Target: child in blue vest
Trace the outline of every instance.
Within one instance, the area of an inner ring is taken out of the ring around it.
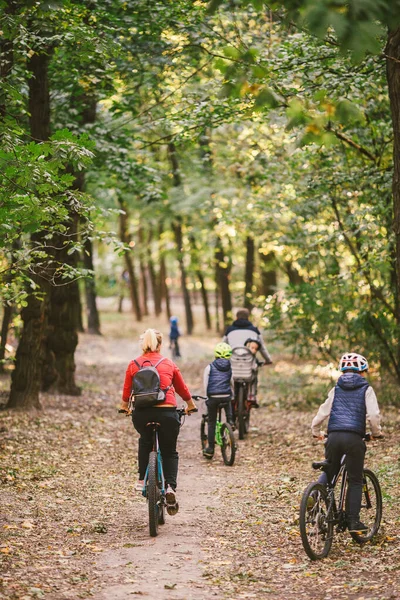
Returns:
[[[323,439],[323,433],[318,430],[324,420],[329,417],[328,426],[328,436],[325,447],[325,459],[330,462],[329,476],[330,480],[339,472],[342,457],[346,454],[346,464],[349,481],[346,502],[346,516],[349,531],[361,533],[365,532],[369,529],[359,519],[362,497],[364,455],[366,447],[363,439],[366,433],[366,420],[368,420],[372,436],[376,438],[382,437],[380,422],[380,414],[377,400],[374,390],[364,378],[368,370],[368,361],[362,356],[355,353],[348,353],[343,355],[340,361],[339,368],[342,374],[335,387],[330,390],[327,400],[320,407],[312,422],[312,433],[315,438]],[[325,472],[318,480],[322,483],[327,483]]]
[[[175,316],[171,316],[170,321],[170,330],[169,334],[170,344],[170,350],[174,344],[175,346],[175,354],[176,358],[180,358],[181,356],[178,342],[178,338],[179,338],[181,334],[178,325],[178,318]]]
[[[232,348],[227,344],[223,342],[217,344],[214,350],[215,360],[205,368],[204,375],[204,387],[207,396],[208,422],[208,446],[203,451],[203,455],[207,458],[211,459],[214,455],[216,422],[217,418],[218,408],[221,403],[225,403],[224,407],[226,415],[227,422],[233,425],[231,404],[232,394],[232,370],[230,360],[232,353]]]

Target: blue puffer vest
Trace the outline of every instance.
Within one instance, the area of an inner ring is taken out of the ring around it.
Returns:
[[[207,391],[207,396],[220,395],[231,395],[231,383],[230,385],[232,374],[231,364],[228,359],[220,358],[216,358],[210,365],[210,370]]]
[[[340,377],[335,388],[334,398],[328,424],[328,433],[335,431],[344,431],[353,432],[364,436],[366,425],[366,413],[365,396],[369,383],[362,377],[356,373],[351,372],[347,372]]]

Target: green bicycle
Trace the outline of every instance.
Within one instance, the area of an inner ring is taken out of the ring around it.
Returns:
[[[222,421],[222,409],[226,405],[226,401],[218,406],[218,411],[215,434],[215,443],[220,447],[224,463],[227,466],[231,466],[234,464],[236,453],[236,445],[232,428],[230,424]],[[206,448],[207,444],[208,412],[202,415],[200,427],[200,434],[202,450]],[[207,400],[207,397],[200,396],[192,396],[194,400],[201,400],[199,399]]]

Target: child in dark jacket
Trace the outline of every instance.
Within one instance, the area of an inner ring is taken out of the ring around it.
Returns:
[[[181,357],[178,340],[181,334],[178,325],[178,318],[175,316],[171,316],[170,321],[170,330],[169,334],[170,344],[170,350],[175,344],[175,358],[180,358]]]
[[[382,437],[380,422],[380,414],[377,400],[374,390],[364,378],[368,368],[368,361],[362,356],[355,353],[348,353],[343,355],[338,368],[343,372],[335,387],[330,390],[327,400],[322,404],[312,422],[312,433],[315,438],[323,439],[323,433],[319,431],[320,424],[329,417],[328,426],[328,436],[325,448],[325,456],[330,465],[328,475],[322,474],[319,481],[325,484],[327,475],[331,481],[339,470],[342,457],[346,454],[346,465],[349,479],[346,503],[346,514],[348,529],[352,532],[363,533],[369,529],[360,520],[360,511],[362,498],[363,472],[365,449],[364,437],[366,432],[366,420],[368,420],[373,438]]]
[[[215,432],[218,408],[220,404],[224,404],[227,422],[233,425],[231,404],[232,394],[232,373],[231,364],[229,359],[232,354],[232,348],[227,344],[222,342],[217,344],[214,351],[215,359],[212,363],[207,366],[204,372],[204,387],[207,395],[208,423],[208,446],[203,451],[203,455],[207,458],[211,459],[214,455],[215,439]]]

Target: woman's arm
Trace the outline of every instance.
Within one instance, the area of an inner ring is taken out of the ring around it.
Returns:
[[[123,403],[128,403],[131,394],[133,377],[132,368],[132,363],[130,363],[127,368],[125,375],[124,383],[123,387],[122,400]]]
[[[178,394],[184,401],[189,402],[191,399],[191,394],[186,384],[178,367],[174,364],[174,371],[172,379],[172,383],[175,389]]]

